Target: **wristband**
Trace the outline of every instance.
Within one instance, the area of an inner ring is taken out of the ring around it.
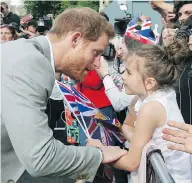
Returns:
[[[105,74],[102,78],[103,81],[106,76],[110,76],[110,74]]]

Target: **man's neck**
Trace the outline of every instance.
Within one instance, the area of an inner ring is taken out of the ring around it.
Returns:
[[[55,68],[57,72],[57,69],[59,66],[58,60],[60,60],[60,56],[57,52],[58,46],[57,47],[58,43],[58,39],[57,36],[56,36],[52,34],[49,34],[49,32],[46,36],[50,42],[50,43],[52,46],[53,55],[55,64]]]

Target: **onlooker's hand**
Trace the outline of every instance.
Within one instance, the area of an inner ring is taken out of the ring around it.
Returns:
[[[173,5],[172,5],[168,3],[166,3],[162,0],[152,0],[150,3],[153,10],[157,11],[159,13],[166,23],[165,26],[169,26],[169,25],[171,21],[171,20],[175,18],[175,15],[173,13]]]
[[[186,152],[192,154],[192,125],[184,124],[186,123],[180,123],[171,121],[167,123],[169,124],[168,125],[172,127],[177,128],[177,130],[169,129],[167,128],[163,129],[163,133],[166,135],[163,135],[163,139],[169,141],[176,143],[177,144],[172,144],[168,145],[168,148],[172,150],[177,150]]]
[[[155,10],[159,8],[159,7],[155,5],[154,1],[149,1],[150,4],[153,10]]]
[[[116,146],[104,146],[100,147],[100,148],[103,153],[103,159],[102,163],[105,164],[113,162],[119,159],[123,156],[127,154],[127,151],[126,150],[122,150],[120,147]]]
[[[151,3],[151,6],[154,10],[158,8],[164,11],[173,11],[173,5],[169,4],[170,3],[166,3],[162,0],[157,0],[159,1],[155,0],[151,0],[150,5]]]
[[[108,75],[108,64],[104,57],[102,56],[101,55],[100,63],[100,67],[98,68],[96,68],[97,73],[102,77],[104,77],[107,73]]]
[[[104,146],[101,142],[100,140],[96,139],[89,138],[88,137],[86,146],[90,146],[99,147],[99,148],[103,146]]]
[[[165,20],[166,22],[165,27],[168,28],[173,28],[173,26],[176,20],[176,14],[172,12],[167,12],[166,15]]]
[[[173,42],[174,35],[175,37],[175,31],[176,33],[177,29],[165,28],[162,32],[163,43],[165,46],[169,44],[172,40]]]
[[[173,21],[171,20],[175,19],[176,15],[176,14],[172,12],[167,12],[167,18],[166,16],[167,22]]]
[[[23,33],[28,35],[29,39],[30,38],[37,36],[36,34],[31,32],[27,30],[24,30],[22,27],[18,28],[22,31],[20,32],[24,32]]]

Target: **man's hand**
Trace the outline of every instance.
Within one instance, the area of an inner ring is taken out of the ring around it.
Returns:
[[[177,150],[185,152],[192,154],[192,125],[184,124],[186,123],[180,123],[171,121],[167,123],[169,124],[168,125],[172,127],[176,128],[179,130],[167,129],[168,128],[163,129],[163,133],[166,135],[163,135],[163,139],[168,141],[176,143],[177,144],[172,144],[168,145],[168,148],[172,150]]]
[[[108,64],[104,57],[102,56],[100,60],[100,67],[98,68],[96,68],[97,73],[102,77],[104,77],[107,73],[108,75]]]
[[[103,155],[103,159],[102,164],[105,164],[110,163],[116,160],[117,160],[128,153],[126,152],[128,151],[120,149],[120,147],[116,146],[104,146],[101,142],[100,140],[96,139],[89,138],[87,141],[87,146],[92,146],[97,147],[102,151]]]
[[[127,154],[127,151],[120,148],[121,147],[115,146],[104,146],[100,147],[100,148],[103,154],[103,159],[102,163],[105,164],[107,164],[115,161],[119,159],[123,156]]]

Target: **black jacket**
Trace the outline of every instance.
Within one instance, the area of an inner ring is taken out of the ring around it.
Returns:
[[[10,13],[5,17],[3,19],[4,24],[9,24],[13,22],[18,23],[16,24],[20,25],[20,17],[18,15],[11,13],[13,12],[8,12]]]
[[[180,109],[184,119],[186,123],[191,124],[192,124],[192,89],[192,58],[188,64],[187,63],[180,77],[179,81],[179,85],[176,91],[177,97],[177,99],[178,105]]]

